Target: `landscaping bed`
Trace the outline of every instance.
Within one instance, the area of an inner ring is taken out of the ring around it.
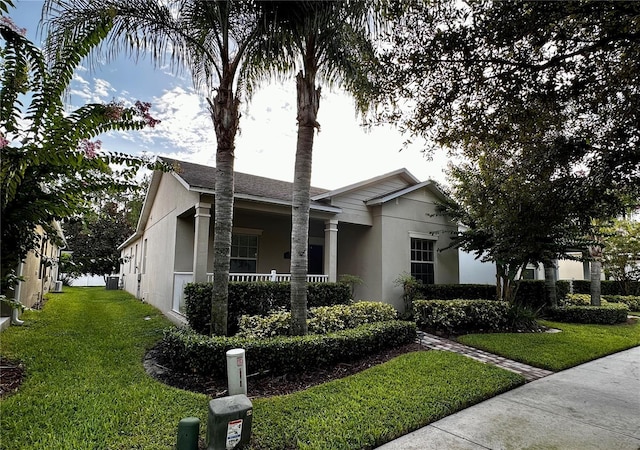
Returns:
[[[386,362],[402,354],[418,351],[427,351],[424,347],[416,343],[412,343],[380,351],[349,362],[344,362],[330,366],[308,370],[300,373],[266,376],[249,376],[247,381],[248,387],[248,396],[253,399],[292,393],[333,380],[342,378],[355,374],[379,364]],[[227,385],[226,380],[210,376],[205,376],[194,373],[176,371],[162,365],[156,360],[157,352],[153,350],[148,353],[145,363],[148,373],[158,380],[168,385],[182,389],[205,394],[213,398],[227,396]]]

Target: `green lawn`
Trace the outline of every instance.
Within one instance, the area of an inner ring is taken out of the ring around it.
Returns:
[[[254,449],[284,449],[295,448],[324,450],[373,448],[452,413],[521,384],[525,381],[519,375],[448,352],[426,351],[406,354],[386,363],[353,376],[290,395],[256,401],[254,405]]]
[[[201,436],[205,433],[208,400],[205,396],[167,387],[147,376],[142,366],[143,355],[160,337],[162,329],[170,325],[155,309],[134,299],[123,291],[108,291],[103,288],[65,288],[65,294],[52,294],[43,311],[29,311],[23,315],[24,327],[12,327],[2,333],[0,351],[3,355],[24,361],[28,376],[18,392],[0,402],[1,448],[6,449],[171,449],[175,443],[177,425],[180,419],[189,416],[199,417],[202,425]],[[383,443],[448,414],[521,384],[524,380],[518,375],[453,354],[430,351],[406,355],[351,377],[322,385],[292,395],[255,401],[253,448],[263,449],[284,448],[357,449]]]
[[[459,337],[458,342],[534,366],[554,371],[562,370],[609,354],[640,345],[640,320],[633,324],[607,325],[595,325],[573,324],[542,321],[542,325],[563,330],[559,333],[516,333],[472,334]]]
[[[3,355],[22,360],[27,368],[27,378],[18,393],[1,401],[1,421],[2,449],[169,449],[176,443],[176,425],[182,417],[195,416],[206,421],[207,401],[205,396],[166,387],[147,376],[142,365],[144,351],[160,338],[162,329],[170,325],[157,310],[132,298],[122,291],[108,291],[103,288],[65,288],[66,293],[52,295],[41,312],[31,311],[24,314],[25,326],[11,327],[1,334],[1,351]]]

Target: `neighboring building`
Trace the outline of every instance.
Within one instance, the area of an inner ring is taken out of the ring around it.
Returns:
[[[35,231],[38,236],[40,241],[39,246],[36,250],[29,252],[27,256],[16,268],[16,274],[25,280],[19,283],[11,296],[10,292],[8,296],[14,298],[20,301],[25,307],[32,307],[43,299],[43,295],[54,289],[58,273],[58,263],[60,247],[55,242],[61,240],[64,242],[64,238],[60,224],[54,221],[53,226],[57,234],[57,239],[52,239],[41,226],[38,226]],[[12,312],[3,306],[1,315],[5,317],[10,317]],[[7,322],[6,318],[3,323]]]
[[[384,301],[402,309],[402,289],[393,282],[405,271],[428,283],[458,283],[458,253],[454,250],[438,251],[449,245],[449,232],[454,232],[458,227],[441,216],[434,216],[436,202],[445,198],[435,182],[417,180],[405,168],[335,190],[312,188],[309,235],[309,278],[316,281],[336,281],[342,273],[359,276],[364,282],[356,288],[356,298]],[[154,172],[135,234],[119,247],[126,262],[121,267],[121,283],[127,291],[152,304],[175,320],[183,321],[183,285],[192,281],[206,281],[212,279],[215,168],[162,158],[177,169],[174,173]],[[240,173],[235,174],[234,222],[231,255],[232,280],[288,279],[290,268],[290,247],[292,183]]]

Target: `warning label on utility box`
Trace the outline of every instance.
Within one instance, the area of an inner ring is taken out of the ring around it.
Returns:
[[[242,427],[243,419],[238,419],[233,421],[228,422],[226,442],[226,449],[231,450],[235,448],[239,444],[241,440],[242,431]]]

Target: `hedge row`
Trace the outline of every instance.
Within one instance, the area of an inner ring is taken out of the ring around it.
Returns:
[[[422,329],[441,331],[448,333],[456,333],[476,331],[499,331],[508,328],[510,306],[507,302],[487,300],[457,300],[419,300],[414,302],[415,320],[418,327]]]
[[[429,300],[478,299],[490,300],[496,298],[496,285],[474,284],[428,284],[419,286],[419,298]]]
[[[597,324],[616,324],[626,322],[629,309],[625,304],[612,303],[599,306],[568,306],[551,309],[547,313],[551,319],[562,322]]]
[[[603,304],[616,303],[626,304],[630,311],[640,311],[640,296],[631,296],[609,295],[602,295],[601,298]],[[591,302],[590,294],[569,294],[564,303],[565,306],[589,306]]]
[[[234,282],[229,284],[228,325],[229,334],[235,334],[238,330],[239,319],[243,315],[266,315],[270,311],[277,309],[290,309],[290,282]],[[185,286],[185,295],[186,317],[191,328],[200,334],[208,334],[210,326],[211,302],[213,287],[213,283],[190,283]],[[351,300],[351,293],[348,285],[339,283],[308,283],[307,299],[308,307],[330,306],[340,304],[348,304]]]
[[[442,285],[424,285],[420,286],[419,291],[422,299],[431,299],[444,300],[463,299],[467,300],[480,299],[489,300],[496,299],[496,285],[470,284],[444,284]],[[547,307],[551,304],[547,298],[544,280],[522,280],[518,289],[516,297],[518,304],[529,307],[535,310]],[[570,282],[566,280],[560,280],[556,282],[557,298],[562,299],[566,297],[570,290]]]
[[[208,337],[187,329],[166,329],[159,348],[162,363],[182,372],[194,373],[221,378],[226,377],[226,351],[236,348],[246,349],[247,374],[264,373],[277,374],[296,373],[310,369],[353,360],[369,354],[416,341],[416,327],[413,322],[390,321],[364,325],[357,328],[330,334],[272,338],[255,340],[232,337]]]
[[[640,282],[637,281],[624,284],[622,282],[610,280],[601,280],[601,295],[607,295],[640,296]],[[572,280],[573,288],[573,293],[580,294],[590,294],[590,280]]]

